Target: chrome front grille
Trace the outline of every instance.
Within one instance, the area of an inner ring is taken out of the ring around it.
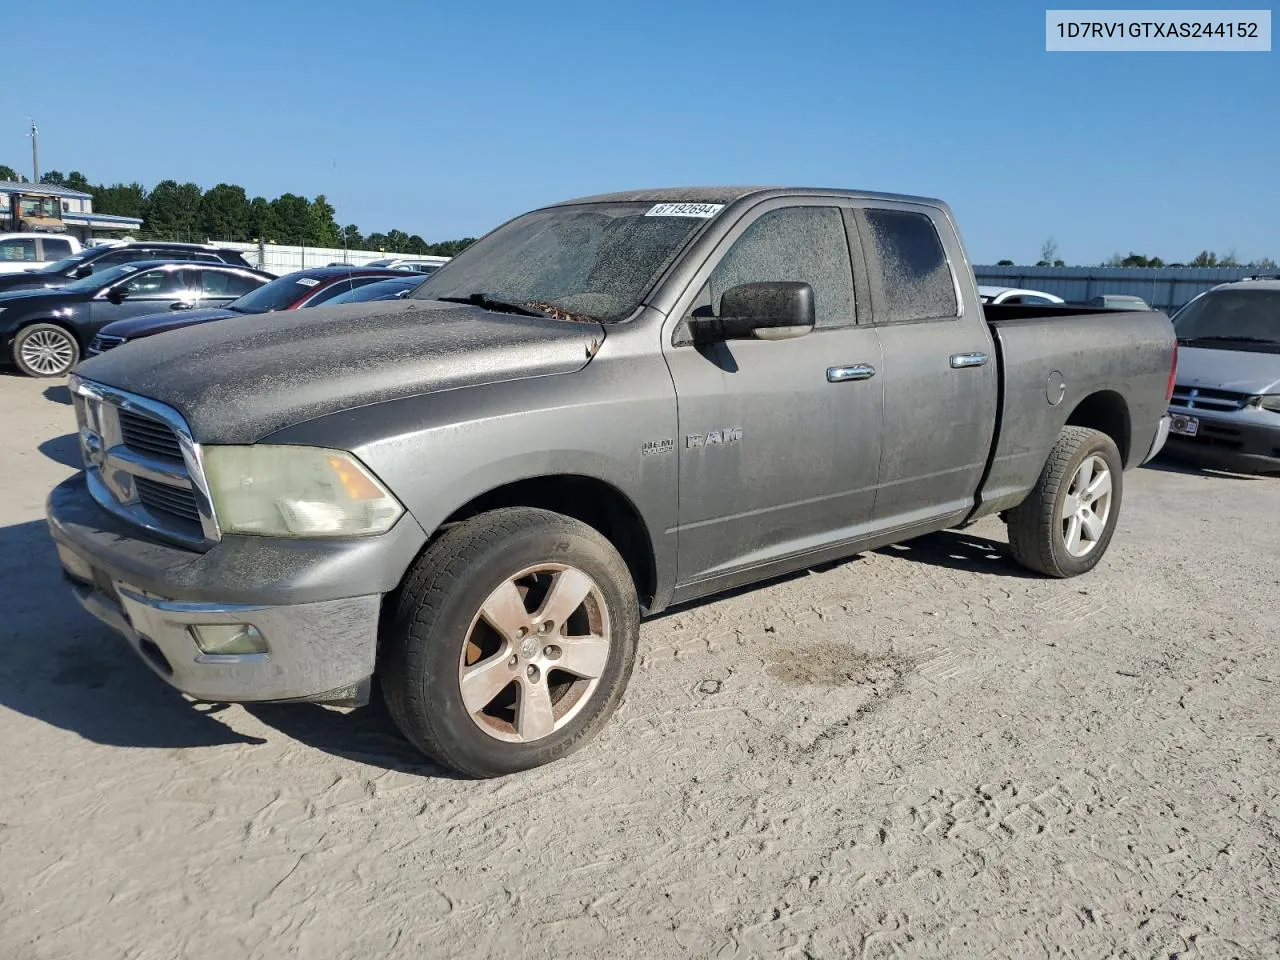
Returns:
[[[204,477],[199,450],[182,416],[165,404],[73,376],[70,381],[89,491],[104,509],[165,539],[198,548],[211,546],[220,536]]]
[[[94,337],[90,345],[89,353],[100,353],[114,348],[125,342],[125,338],[116,336],[110,336],[99,334]]]
[[[122,441],[131,449],[163,458],[182,461],[181,446],[172,428],[165,424],[121,409],[118,413]]]
[[[192,490],[179,488],[138,476],[134,480],[139,502],[152,510],[167,513],[198,525],[200,521],[199,510]]]
[[[1251,395],[1217,389],[1182,385],[1176,384],[1170,406],[1191,411],[1218,412],[1241,410],[1248,402]]]

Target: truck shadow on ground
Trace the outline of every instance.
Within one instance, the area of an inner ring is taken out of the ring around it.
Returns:
[[[336,757],[417,776],[445,779],[465,779],[430,761],[399,733],[376,686],[368,705],[348,711],[341,711],[315,704],[244,704],[244,709],[261,722],[293,740]]]
[[[0,638],[6,657],[0,668],[0,706],[105,746],[162,749],[265,744],[266,739],[237,732],[218,718],[233,705],[192,702],[154,675],[123,639],[80,609],[64,580],[43,520],[0,528],[0,580],[10,601]],[[248,704],[243,708],[263,724],[296,741],[338,757],[423,776],[452,777],[449,772],[431,763],[399,734],[376,689],[369,705],[346,712],[311,704]]]
[[[38,450],[47,457],[57,463],[77,470],[83,465],[83,461],[77,434],[71,433],[47,440],[39,444]]]
[[[1144,465],[1143,469],[1188,476],[1197,476],[1207,478],[1216,478],[1243,481],[1253,481],[1275,479],[1275,476],[1262,473],[1251,473],[1234,470],[1226,466],[1198,463],[1189,459],[1178,459],[1165,454]]]
[[[1039,575],[1021,566],[1009,556],[1009,545],[961,530],[947,530],[878,549],[877,553],[923,564],[966,572],[1026,579],[1038,579]]]
[[[125,642],[80,609],[61,577],[59,563],[42,520],[0,528],[0,583],[4,583],[8,607],[1,636],[6,658],[0,670],[0,706],[104,745],[143,748],[201,747],[265,742],[259,738],[241,735],[214,718],[219,707],[196,708],[147,669]]]
[[[43,392],[43,396],[49,401],[70,406],[73,402],[67,385],[58,385],[46,388]]]

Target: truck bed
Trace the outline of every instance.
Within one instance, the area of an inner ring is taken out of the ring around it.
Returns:
[[[1126,469],[1140,464],[1151,444],[1163,415],[1175,339],[1169,319],[1159,311],[1120,311],[1099,307],[1065,304],[1061,305],[997,305],[984,307],[1000,370],[996,440],[977,500],[974,519],[1015,506],[1035,483],[1044,465],[1044,456],[1065,424],[1106,421],[1112,424]]]

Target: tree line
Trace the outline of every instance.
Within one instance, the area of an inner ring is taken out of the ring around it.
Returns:
[[[1220,257],[1212,250],[1203,250],[1188,262],[1167,262],[1158,256],[1151,257],[1131,251],[1126,255],[1118,253],[1114,254],[1098,266],[1105,267],[1134,268],[1145,267],[1245,267],[1261,271],[1278,271],[1280,266],[1274,259],[1267,257],[1259,258],[1247,263],[1242,263],[1233,251]],[[1067,265],[1057,255],[1057,243],[1051,238],[1042,245],[1040,259],[1034,266],[1041,267],[1062,267]],[[997,266],[1015,266],[1014,260],[1002,259],[997,262]]]
[[[312,247],[361,249],[420,255],[454,256],[472,242],[474,238],[429,243],[420,236],[396,229],[365,234],[355,224],[339,225],[335,210],[323,194],[311,199],[289,192],[270,200],[260,196],[249,198],[243,186],[221,183],[203,191],[197,184],[163,180],[148,190],[139,183],[91,184],[80,171],[62,172],[53,169],[40,176],[41,184],[64,187],[92,194],[94,212],[143,219],[140,235],[147,239],[201,242],[207,240],[274,243]],[[0,181],[28,182],[14,168],[0,164]]]

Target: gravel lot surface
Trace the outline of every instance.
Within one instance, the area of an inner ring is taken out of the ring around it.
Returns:
[[[116,637],[79,609],[62,583],[43,521],[43,498],[78,460],[66,388],[0,373],[0,576],[5,604],[0,674],[0,956],[7,960],[437,956],[664,957],[1272,957],[1280,955],[1280,705],[1280,481],[1150,468],[1128,474],[1120,526],[1109,555],[1092,575],[1065,582],[1030,577],[1003,557],[1004,527],[995,521],[872,554],[648,621],[629,695],[602,737],[565,762],[498,782],[460,782],[423,763],[397,735],[380,706],[345,712],[312,706],[196,707],[153,676]]]

